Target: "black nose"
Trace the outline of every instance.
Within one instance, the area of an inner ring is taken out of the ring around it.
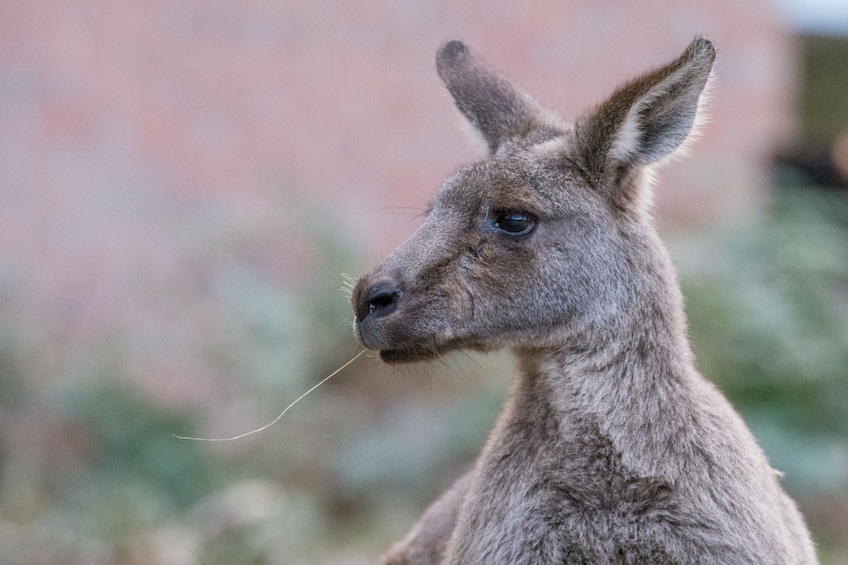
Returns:
[[[389,284],[381,283],[373,286],[364,293],[356,306],[356,316],[360,322],[364,321],[368,316],[386,316],[394,311],[403,294],[399,288]]]

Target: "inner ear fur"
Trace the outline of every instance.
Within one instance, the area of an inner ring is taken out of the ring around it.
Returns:
[[[592,178],[593,184],[610,186],[624,191],[636,183],[626,181],[635,177],[634,169],[647,166],[666,159],[682,148],[695,130],[699,119],[699,105],[710,78],[716,54],[712,42],[699,36],[689,46],[682,55],[673,62],[639,77],[621,87],[607,100],[578,120],[575,131],[576,139],[585,170]]]

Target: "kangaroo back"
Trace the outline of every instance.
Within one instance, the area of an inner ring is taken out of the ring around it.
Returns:
[[[679,58],[620,87],[609,99],[568,124],[482,63],[459,40],[446,43],[437,54],[437,70],[458,107],[489,145],[488,159],[460,167],[445,182],[430,204],[425,221],[408,240],[356,284],[353,295],[356,337],[389,364],[427,360],[457,349],[512,349],[517,360],[516,380],[505,410],[473,468],[433,505],[405,539],[384,558],[385,563],[816,563],[815,553],[803,520],[745,425],[723,396],[696,371],[685,327],[682,300],[673,267],[650,216],[652,169],[685,147],[696,126],[716,55],[711,41],[697,37]]]

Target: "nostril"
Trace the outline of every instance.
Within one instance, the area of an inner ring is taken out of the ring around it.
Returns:
[[[397,288],[385,285],[378,285],[369,292],[366,298],[366,303],[367,309],[363,309],[363,319],[368,316],[384,316],[389,314],[395,310],[399,301],[402,296],[402,291]]]

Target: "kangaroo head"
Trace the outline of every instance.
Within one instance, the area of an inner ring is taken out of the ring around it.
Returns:
[[[582,332],[646,313],[652,307],[641,298],[663,288],[668,269],[648,213],[650,167],[670,156],[684,144],[697,121],[699,101],[710,76],[715,54],[711,41],[698,37],[678,59],[619,88],[610,98],[569,125],[479,61],[461,41],[450,41],[437,52],[437,70],[460,110],[483,137],[491,150],[488,159],[459,168],[448,178],[430,204],[424,223],[396,250],[356,284],[353,294],[356,335],[366,348],[377,350],[386,362],[408,362],[426,359],[454,349],[532,348],[561,346]]]

